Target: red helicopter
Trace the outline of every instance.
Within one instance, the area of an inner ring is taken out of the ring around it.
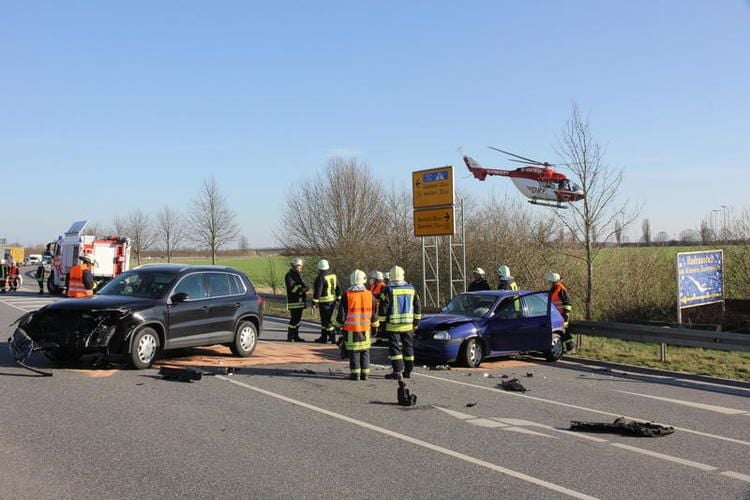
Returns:
[[[513,157],[508,160],[527,165],[513,170],[489,169],[483,167],[471,157],[464,155],[463,159],[467,167],[474,177],[483,182],[488,175],[505,176],[510,177],[516,188],[529,199],[529,203],[556,208],[568,208],[566,203],[577,201],[584,199],[585,194],[581,187],[572,182],[563,174],[554,170],[555,165],[547,162],[540,162],[490,146],[488,148]]]

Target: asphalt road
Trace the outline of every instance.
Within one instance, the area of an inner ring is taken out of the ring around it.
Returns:
[[[388,371],[385,349],[373,348],[376,366],[370,381],[347,381],[347,364],[316,355],[309,363],[273,362],[242,367],[232,375],[208,376],[193,384],[159,379],[157,371],[66,369],[51,367],[39,356],[34,364],[50,369],[55,376],[42,378],[13,364],[4,345],[0,347],[0,482],[3,498],[105,498],[214,497],[291,498],[432,498],[750,498],[750,388],[629,372],[609,371],[563,360],[553,365],[529,358],[483,364],[480,369],[440,371],[419,368],[409,386],[418,396],[417,407],[396,406],[396,383],[382,378]],[[621,415],[676,426],[675,434],[657,438],[567,432],[571,420],[610,422]],[[7,325],[24,312],[54,299],[34,295],[34,280],[26,278],[22,293],[0,296],[0,323]],[[318,346],[284,343],[285,323],[268,319],[256,352],[259,360],[266,353]],[[502,376],[517,377],[529,392],[507,392],[497,388]],[[311,341],[318,333],[308,325],[302,335]]]

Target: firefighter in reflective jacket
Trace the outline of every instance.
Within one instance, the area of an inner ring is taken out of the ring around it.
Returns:
[[[43,288],[45,280],[45,274],[46,270],[43,263],[40,263],[37,268],[36,273],[36,279],[38,283],[39,287],[39,294],[43,294],[44,293]]]
[[[300,274],[303,266],[303,261],[299,258],[295,258],[290,262],[291,268],[285,276],[285,284],[287,296],[287,307],[290,313],[290,320],[288,326],[287,341],[292,342],[303,342],[306,341],[299,336],[299,326],[301,322],[302,314],[306,306],[306,295],[308,288],[304,282]]]
[[[384,378],[400,380],[402,376],[409,379],[414,364],[413,333],[421,318],[421,307],[419,299],[413,286],[406,282],[403,267],[395,266],[389,271],[390,281],[381,294],[379,309],[379,321],[384,324],[384,331],[389,337],[389,356],[394,371]]]
[[[319,308],[321,327],[321,336],[314,342],[326,343],[329,338],[333,345],[336,341],[336,329],[331,320],[333,315],[336,303],[341,299],[341,290],[337,280],[337,275],[330,271],[330,266],[327,260],[323,259],[318,262],[318,268],[319,272],[314,283],[312,305],[313,309]]]
[[[384,281],[384,276],[382,272],[373,269],[370,274],[367,289],[372,293],[378,304],[383,290],[386,285]],[[384,340],[384,336],[379,338],[378,332],[380,328],[373,328],[371,332],[371,337],[375,339],[374,345],[385,345],[388,343]]]
[[[342,296],[336,320],[337,326],[342,326],[344,333],[344,346],[349,355],[350,375],[350,380],[366,380],[369,374],[369,351],[371,344],[370,332],[372,327],[377,327],[378,321],[376,300],[371,292],[365,288],[366,274],[360,270],[355,270],[350,276],[351,285]]]
[[[83,255],[79,257],[81,262],[70,269],[67,278],[67,296],[74,298],[89,297],[93,296],[95,285],[92,270],[95,263],[94,259],[88,255]]]
[[[548,272],[545,276],[546,281],[551,282],[550,295],[550,299],[553,305],[560,313],[564,320],[565,333],[564,338],[565,347],[567,351],[572,351],[575,347],[572,335],[568,331],[569,319],[572,308],[570,301],[568,292],[558,273]]]
[[[511,276],[509,268],[507,265],[501,265],[498,269],[499,284],[498,289],[501,290],[508,290],[517,291],[518,287],[513,277]]]

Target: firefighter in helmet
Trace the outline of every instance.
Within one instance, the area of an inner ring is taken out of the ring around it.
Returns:
[[[88,297],[93,296],[96,284],[93,278],[93,268],[97,262],[89,255],[85,254],[79,257],[80,263],[71,268],[66,278],[67,296],[75,298]]]
[[[471,292],[473,291],[490,290],[490,287],[485,277],[485,271],[481,267],[477,267],[472,271],[473,275],[473,281],[467,286],[467,291]]]
[[[341,299],[341,290],[337,280],[336,274],[331,271],[329,263],[325,258],[318,262],[318,268],[319,272],[314,282],[312,305],[313,309],[318,308],[320,316],[321,328],[321,332],[320,337],[314,342],[325,343],[330,339],[331,344],[336,342],[336,329],[331,320],[335,308],[336,302]]]
[[[363,270],[355,270],[350,276],[351,285],[342,296],[335,324],[343,328],[344,336],[344,346],[349,356],[351,380],[366,380],[369,374],[369,351],[371,344],[371,329],[376,328],[378,323],[377,301],[373,295],[365,286],[367,277]]]
[[[509,267],[506,265],[501,265],[498,269],[499,284],[498,289],[501,290],[508,290],[517,291],[518,287],[513,277],[511,276]]]
[[[384,330],[389,339],[389,357],[391,361],[393,372],[384,378],[401,380],[402,376],[408,379],[414,366],[413,333],[421,318],[421,306],[419,298],[413,286],[405,281],[404,269],[396,265],[389,270],[390,280],[389,284],[384,288],[379,305],[379,321],[384,324]]]
[[[549,295],[553,305],[563,317],[565,330],[564,341],[565,347],[567,351],[572,351],[575,346],[573,338],[568,329],[570,314],[572,308],[570,301],[568,292],[559,274],[552,272],[548,272],[545,276],[545,280],[551,284]]]
[[[290,269],[285,276],[285,284],[287,296],[287,305],[290,315],[290,320],[288,326],[287,341],[292,342],[303,342],[306,341],[299,336],[299,327],[304,309],[306,308],[306,294],[309,289],[302,279],[301,272],[303,265],[302,259],[298,258],[293,258],[290,263]]]

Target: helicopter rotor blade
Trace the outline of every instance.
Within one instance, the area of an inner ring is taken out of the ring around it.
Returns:
[[[543,165],[544,163],[545,162],[541,162],[528,158],[522,156],[506,151],[500,149],[492,146],[487,147],[491,149],[502,153],[508,155],[515,157],[519,159],[524,160],[533,164],[539,165]]]

